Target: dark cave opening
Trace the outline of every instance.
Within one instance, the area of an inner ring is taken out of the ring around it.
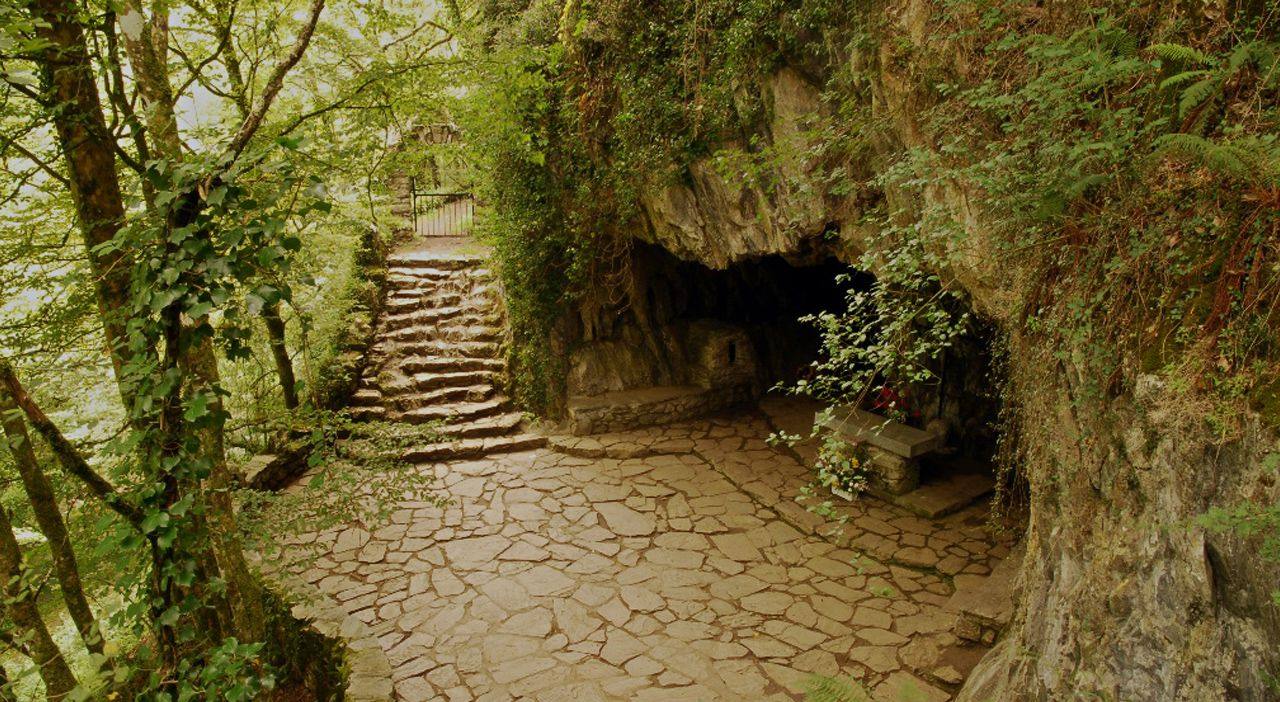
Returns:
[[[748,404],[781,387],[793,387],[798,379],[810,377],[822,350],[822,334],[814,321],[803,321],[807,316],[844,310],[849,290],[869,290],[875,278],[837,259],[831,252],[817,249],[795,256],[774,255],[748,258],[718,270],[678,258],[657,246],[636,242],[630,252],[623,290],[598,296],[621,302],[580,309],[580,341],[571,355],[569,386],[570,406],[597,408],[630,403],[641,389],[644,401],[660,401],[681,396],[675,388],[701,393],[708,400],[695,408],[715,411],[731,404]],[[895,417],[914,430],[944,434],[940,448],[918,461],[919,485],[942,482],[953,472],[974,472],[992,479],[1001,409],[999,369],[992,352],[997,340],[994,328],[975,314],[971,330],[931,363],[932,378],[906,387],[872,388],[858,408],[884,414],[876,402],[888,391],[904,405]],[[660,423],[674,418],[658,410],[628,414],[631,423]],[[607,430],[612,424],[588,421],[582,429]]]

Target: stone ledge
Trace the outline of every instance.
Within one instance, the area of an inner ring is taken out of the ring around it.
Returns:
[[[960,639],[993,645],[1011,620],[1014,603],[1014,589],[1025,551],[1025,545],[1020,545],[995,566],[990,575],[984,577],[960,575],[955,578],[956,590],[944,607],[957,615],[954,632]]]
[[[569,426],[572,434],[579,436],[613,432],[682,421],[724,410],[754,399],[750,386],[736,386],[707,389],[699,386],[679,385],[675,386],[658,386],[606,393],[599,395],[570,397],[568,404]]]
[[[392,680],[392,667],[379,642],[368,625],[342,610],[338,603],[298,577],[279,573],[263,572],[263,578],[268,586],[292,605],[290,611],[293,616],[321,635],[341,642],[344,648],[343,665],[346,678],[344,700],[348,702],[391,702],[395,699]]]

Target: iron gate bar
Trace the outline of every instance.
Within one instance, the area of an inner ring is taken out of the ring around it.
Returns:
[[[411,217],[415,236],[440,237],[461,236],[466,233],[474,216],[475,199],[471,192],[436,192],[420,191],[416,189],[416,179],[410,179]]]

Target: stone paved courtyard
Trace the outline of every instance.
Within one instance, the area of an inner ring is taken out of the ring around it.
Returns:
[[[953,589],[952,578],[983,575],[1008,551],[1008,540],[990,535],[984,510],[976,506],[936,522],[924,521],[870,497],[847,507],[851,522],[841,534],[794,501],[807,473],[792,452],[765,444],[772,427],[761,413],[751,413],[615,435],[552,441],[552,448],[419,467],[437,474],[454,502],[444,510],[425,503],[402,503],[386,523],[355,525],[308,537],[329,550],[301,576],[369,626],[391,663],[396,697],[403,700],[802,700],[804,681],[813,673],[853,676],[881,699],[945,700],[986,649],[962,645],[950,631],[956,617],[942,608]]]

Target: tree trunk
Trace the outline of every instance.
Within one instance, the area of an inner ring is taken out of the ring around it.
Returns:
[[[104,651],[101,633],[84,591],[76,557],[50,481],[37,461],[25,423],[15,402],[8,392],[0,387],[0,421],[37,522],[51,549],[53,565],[68,611],[88,650],[101,656]]]
[[[20,547],[15,538],[7,510],[0,506],[0,578],[4,578],[5,608],[14,624],[26,641],[26,646],[46,687],[46,694],[49,700],[63,700],[77,687],[77,682],[61,652],[53,640],[40,614],[35,597],[26,580]]]
[[[143,518],[141,511],[123,498],[110,483],[95,472],[80,454],[26,392],[7,360],[0,358],[0,387],[23,412],[31,424],[50,446],[66,472],[79,480],[101,500],[133,526],[139,529]]]
[[[166,360],[175,362],[182,369],[191,390],[209,391],[214,398],[209,407],[215,418],[200,434],[200,454],[210,465],[210,474],[201,485],[178,486],[180,490],[201,490],[206,503],[205,525],[212,536],[214,563],[202,562],[201,568],[220,574],[227,586],[226,596],[210,603],[223,612],[223,631],[245,642],[262,641],[264,633],[263,593],[247,565],[238,533],[230,491],[233,481],[226,461],[222,401],[215,390],[220,384],[214,345],[207,339],[194,346],[184,340],[190,332],[176,320],[180,327],[170,330],[184,341],[177,344],[177,356]],[[126,0],[126,12],[120,19],[126,49],[146,105],[146,121],[156,154],[174,162],[182,161],[183,157],[166,60],[168,27],[167,8],[159,4],[150,18],[146,18],[140,0]],[[202,206],[199,196],[192,192],[184,195],[181,206],[169,214],[171,227],[188,225]]]
[[[125,318],[118,312],[128,307],[131,263],[126,251],[100,247],[113,239],[124,221],[125,209],[110,136],[104,118],[84,33],[78,21],[79,6],[69,0],[34,0],[30,8],[37,22],[37,34],[48,43],[40,58],[44,95],[48,104],[67,166],[72,198],[95,285],[95,295],[110,357],[126,412],[134,407],[134,394],[123,372],[129,360],[126,344]]]
[[[262,315],[268,334],[268,339],[275,364],[284,402],[286,408],[292,410],[298,408],[299,402],[296,386],[296,380],[292,363],[285,341],[285,323],[280,314],[280,307],[278,303],[264,308]]]
[[[208,520],[218,564],[226,584],[234,634],[243,642],[263,641],[265,633],[264,592],[247,565],[235,518],[233,501],[230,492],[234,482],[226,458],[222,420],[218,419],[202,433],[202,449],[210,464],[210,476],[203,482],[209,504]],[[207,339],[191,354],[189,370],[197,386],[205,388],[216,388],[220,382],[213,344]],[[218,417],[224,413],[219,395],[209,408]]]

